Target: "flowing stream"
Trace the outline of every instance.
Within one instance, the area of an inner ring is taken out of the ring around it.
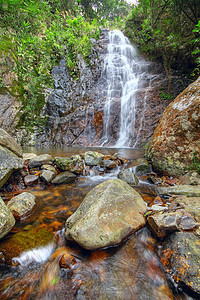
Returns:
[[[0,299],[4,300],[17,299],[50,299],[54,300],[83,299],[89,299],[150,300],[191,299],[183,295],[179,296],[175,290],[171,290],[160,265],[156,252],[157,242],[148,229],[144,228],[117,247],[94,251],[87,251],[75,244],[65,240],[64,233],[64,224],[66,220],[78,207],[86,195],[93,187],[110,178],[116,178],[118,170],[107,173],[102,173],[95,167],[85,176],[79,176],[78,180],[73,183],[56,186],[51,185],[46,187],[42,183],[26,189],[35,195],[37,200],[37,207],[30,216],[18,222],[11,232],[0,242]],[[137,160],[143,158],[143,151],[128,149],[97,148],[100,153],[113,155],[116,151],[119,156],[128,158],[131,162],[131,166],[134,166]],[[155,197],[154,191],[149,184],[145,185],[141,184],[137,190],[149,206]],[[81,153],[89,149],[75,148],[69,148],[64,151],[54,150],[51,155],[68,156]],[[1,194],[5,201],[9,200],[14,194],[19,192],[20,186],[15,192]]]
[[[111,145],[118,148],[123,147],[137,147],[138,142],[143,124],[146,105],[146,100],[148,92],[151,86],[151,82],[155,75],[150,74],[149,69],[150,64],[138,56],[138,52],[136,48],[130,44],[129,40],[124,35],[120,30],[114,30],[108,32],[109,43],[108,41],[107,53],[105,56],[102,73],[102,77],[106,83],[105,85],[106,89],[104,92],[106,99],[104,109],[103,131],[102,142],[102,146]],[[118,122],[117,117],[113,121],[113,116],[116,106],[120,106],[120,115],[117,136],[113,136],[113,130],[114,122]],[[141,92],[145,87],[145,92],[141,93]]]

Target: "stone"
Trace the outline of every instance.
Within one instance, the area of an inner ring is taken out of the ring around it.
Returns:
[[[60,157],[55,157],[54,160],[55,165],[62,171],[68,171],[72,172],[76,174],[83,174],[84,168],[84,164],[83,160],[80,155],[74,155],[70,157],[72,158]]]
[[[87,151],[89,152],[85,152],[85,164],[89,166],[94,166],[101,165],[104,155],[100,153],[91,151]]]
[[[147,221],[149,226],[156,235],[158,237],[162,239],[163,238],[168,234],[171,232],[175,231],[184,230],[190,230],[194,229],[198,227],[198,223],[193,219],[191,215],[182,210],[180,210],[173,212],[169,212],[157,213],[152,215],[147,218]]]
[[[12,175],[13,171],[19,170],[23,168],[23,159],[22,159],[17,156],[12,152],[6,148],[3,148],[1,145],[0,148],[0,187],[2,187],[9,178]]]
[[[146,212],[146,205],[141,196],[125,182],[119,179],[111,179],[98,185],[89,192],[74,214],[67,219],[65,226],[66,231],[65,234],[67,239],[75,241],[84,248],[92,250],[95,249],[118,245],[131,234],[138,230],[146,224],[142,213]]]
[[[53,172],[55,174],[56,174],[56,170],[54,166],[45,164],[46,165],[42,165],[41,168],[43,170],[47,170]]]
[[[30,186],[31,186],[37,183],[38,181],[38,176],[34,175],[28,175],[24,177],[24,181],[25,185]]]
[[[51,182],[53,184],[71,183],[74,182],[77,177],[76,175],[71,172],[67,171],[62,173],[61,173],[54,178]]]
[[[135,168],[135,172],[137,176],[140,176],[145,175],[149,173],[150,173],[150,168],[148,164],[149,163],[142,163],[144,164],[137,165]]]
[[[200,76],[196,81],[191,84],[172,102],[169,105],[165,111],[154,133],[147,150],[146,155],[151,162],[154,170],[163,172],[171,176],[179,176],[187,172],[188,167],[193,165],[194,155],[198,160],[200,156],[200,143],[199,145],[200,136]]]
[[[52,162],[52,157],[48,154],[42,154],[40,155],[35,157],[29,160],[29,168],[33,168],[40,167],[45,164],[51,164]]]
[[[60,267],[65,268],[70,268],[76,263],[76,259],[70,254],[66,252],[61,258],[59,262],[60,266]]]
[[[15,220],[10,210],[6,205],[0,196],[0,239],[1,239],[10,232],[10,231],[14,226],[15,224]]]
[[[1,128],[0,129],[0,145],[5,148],[6,148],[12,152],[17,156],[21,158],[22,158],[23,152],[22,148],[15,140],[15,139],[10,136],[6,131]]]
[[[126,169],[122,170],[119,172],[117,176],[118,176],[118,178],[126,182],[131,185],[137,186],[139,182],[139,180],[135,174],[133,173],[132,169]]]
[[[157,187],[156,190],[159,195],[180,195],[192,197],[200,197],[200,185],[196,186],[186,185],[174,185],[176,186],[162,187]]]
[[[164,238],[169,232],[178,231],[178,225],[181,219],[182,215],[181,213],[173,212],[169,213],[157,213],[147,218],[148,224],[149,226],[156,235],[156,236],[160,238]]]
[[[31,213],[33,209],[36,204],[35,200],[35,196],[28,192],[24,192],[14,197],[9,201],[7,205],[10,210],[11,210],[13,214],[16,219],[21,219],[25,217]]]
[[[33,153],[23,153],[23,158],[25,161],[28,160],[32,159],[37,157],[37,155]]]
[[[117,163],[115,161],[106,159],[107,160],[103,160],[101,164],[102,167],[105,167],[109,169],[112,169],[117,167]]]
[[[190,214],[194,217],[196,221],[200,223],[200,197],[188,197],[182,196],[184,197],[178,197],[170,203],[169,209],[173,209],[175,206],[175,208],[179,208]]]
[[[46,183],[50,183],[55,177],[56,175],[54,174],[56,173],[48,170],[42,170],[42,172],[40,174],[40,179]]]
[[[200,250],[199,252],[200,246],[200,237],[192,233],[188,232],[174,232],[167,238],[163,242],[159,251],[159,255],[164,268],[167,273],[172,274],[174,280],[181,288],[181,285],[185,286],[190,289],[194,292],[199,294],[200,298]]]

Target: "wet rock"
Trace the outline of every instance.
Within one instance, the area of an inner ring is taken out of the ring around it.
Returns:
[[[13,171],[19,170],[23,168],[23,160],[17,156],[12,152],[6,148],[3,148],[1,145],[0,147],[0,187],[3,186],[10,176],[12,175]]]
[[[169,209],[181,209],[190,214],[194,217],[196,221],[200,223],[200,198],[198,197],[187,197],[183,196],[185,197],[178,197],[172,201],[169,207]]]
[[[188,167],[193,164],[194,152],[197,159],[198,159],[200,155],[199,138],[200,140],[200,113],[199,115],[200,107],[200,76],[195,82],[190,85],[172,102],[170,104],[165,111],[154,133],[147,150],[147,156],[150,160],[155,171],[161,171],[173,176],[179,176],[185,173]]]
[[[133,173],[132,169],[125,169],[121,171],[120,171],[117,176],[118,176],[118,178],[126,182],[131,185],[137,186],[139,182],[139,180],[135,174]]]
[[[198,223],[195,221],[191,215],[182,210],[178,210],[180,211],[171,212],[157,213],[150,216],[147,219],[148,224],[157,237],[162,238],[163,238],[168,234],[171,232],[175,231],[184,230],[190,230],[194,229],[198,227]]]
[[[118,245],[132,233],[145,225],[145,221],[141,213],[144,213],[146,209],[146,204],[138,193],[126,183],[124,181],[117,179],[111,179],[97,186],[90,191],[74,214],[67,220],[65,225],[66,231],[66,238],[70,240],[75,240],[78,244],[87,249],[94,249],[112,246],[113,245]]]
[[[53,172],[55,174],[56,174],[56,170],[54,166],[45,164],[46,165],[42,165],[41,168],[43,170],[47,170]]]
[[[51,164],[52,162],[52,157],[48,154],[43,154],[38,156],[37,156],[29,160],[29,168],[41,167],[42,165],[47,164]]]
[[[0,198],[0,239],[1,239],[6,235],[8,234],[10,230],[14,227],[15,224],[15,220],[10,210],[5,204],[1,197]]]
[[[200,298],[200,250],[199,252],[200,246],[200,237],[192,233],[186,232],[187,233],[179,232],[175,232],[165,239],[163,243],[159,252],[160,258],[166,272],[172,274],[173,278],[178,285],[179,286],[186,286],[194,292],[199,294]]]
[[[4,254],[5,256],[6,264],[10,264],[12,263],[12,259],[18,257],[22,252],[43,246],[45,246],[52,242],[54,235],[53,233],[39,226],[35,226],[37,227],[32,226],[31,229],[23,231],[16,233],[9,237],[9,239],[3,239],[1,242],[1,250]],[[16,262],[16,260],[13,261]]]
[[[28,160],[32,159],[37,157],[37,155],[33,153],[23,153],[23,158],[25,161]]]
[[[46,183],[50,183],[55,177],[56,175],[54,174],[56,173],[48,170],[43,170],[40,174],[40,179]]]
[[[7,205],[10,210],[11,210],[13,214],[16,219],[20,219],[25,217],[32,212],[33,209],[36,204],[35,200],[35,196],[28,192],[24,192],[14,197],[9,201]]]
[[[76,259],[70,254],[69,253],[65,253],[61,258],[59,263],[60,265],[60,267],[65,268],[70,268],[76,263]]]
[[[76,175],[71,172],[67,171],[62,173],[61,173],[54,178],[51,182],[53,184],[71,183],[74,182],[77,177]]]
[[[30,186],[36,184],[38,181],[38,177],[35,175],[28,175],[24,177],[24,182],[26,186]]]
[[[148,224],[154,233],[160,238],[164,238],[169,232],[178,231],[178,225],[180,222],[182,215],[181,213],[173,212],[169,213],[162,213],[164,214],[157,213],[147,218]]]
[[[96,152],[89,151],[85,153],[85,161],[86,165],[93,166],[101,165],[104,155],[100,153]]]
[[[4,256],[3,252],[0,251],[0,264],[4,264],[5,262],[5,254]]]
[[[10,136],[6,131],[1,128],[0,129],[0,145],[5,148],[6,148],[12,152],[17,156],[21,158],[23,153],[21,146],[15,141],[15,139]]]
[[[185,175],[181,177],[181,182],[182,182],[187,185],[200,185],[200,176],[197,172],[193,171],[186,173]]]
[[[158,194],[161,195],[182,195],[192,197],[200,197],[200,185],[196,186],[186,185],[174,185],[176,186],[164,187],[157,187],[156,189]]]
[[[54,160],[55,165],[61,170],[64,171],[69,171],[78,174],[83,174],[84,169],[84,165],[83,160],[80,155],[74,155],[70,158],[62,157],[55,157]]]
[[[145,174],[150,173],[150,168],[148,164],[148,162],[141,164],[136,166],[135,168],[135,172],[137,176],[147,175]]]
[[[117,167],[117,163],[115,161],[107,159],[104,159],[101,164],[102,167],[105,167],[109,169],[112,169]]]

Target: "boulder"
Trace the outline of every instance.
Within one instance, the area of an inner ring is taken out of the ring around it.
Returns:
[[[67,239],[76,241],[78,244],[87,249],[95,249],[118,245],[131,234],[133,233],[145,225],[145,221],[142,213],[144,213],[146,209],[146,205],[141,196],[125,182],[119,179],[111,179],[104,182],[92,189],[87,195],[84,200],[74,214],[68,218],[65,225],[66,231],[65,235]]]
[[[29,167],[31,168],[40,167],[45,164],[51,164],[52,162],[52,157],[48,154],[41,154],[41,155],[34,157],[33,158],[29,160]]]
[[[6,235],[8,234],[10,230],[14,227],[15,223],[15,220],[10,210],[6,205],[0,196],[0,239],[1,239]]]
[[[185,173],[188,167],[192,165],[194,157],[199,158],[200,156],[200,80],[200,76],[195,82],[191,84],[172,102],[169,105],[165,111],[154,133],[147,150],[147,156],[150,160],[155,171],[161,171],[169,175],[178,176]]]
[[[135,172],[137,176],[140,176],[145,175],[149,173],[150,173],[150,167],[147,162],[136,166],[135,168]]]
[[[89,166],[94,166],[101,165],[104,155],[100,153],[91,151],[89,151],[85,153],[85,164]]]
[[[5,148],[6,148],[11,151],[16,155],[22,159],[23,151],[21,147],[15,140],[15,139],[10,136],[6,131],[1,128],[0,129],[0,145]]]
[[[12,175],[13,171],[19,170],[23,168],[23,159],[20,158],[15,154],[6,148],[0,146],[0,187],[2,187],[9,178]]]
[[[51,182],[53,184],[71,183],[74,182],[77,177],[76,175],[71,172],[67,171],[62,173],[61,173],[54,178]]]
[[[38,177],[35,175],[28,175],[24,177],[24,181],[25,185],[30,186],[36,184],[38,181]]]
[[[192,215],[195,219],[196,221],[200,223],[200,197],[187,197],[183,196],[185,197],[178,197],[172,201],[169,207],[169,209],[180,208]]]
[[[31,212],[36,204],[35,200],[35,196],[28,192],[24,192],[14,197],[9,201],[7,205],[8,207],[12,212],[15,218],[18,219],[24,218],[26,216]]]
[[[46,183],[50,183],[55,177],[55,172],[53,172],[49,170],[42,170],[42,172],[40,174],[40,179]]]
[[[117,176],[118,176],[118,178],[126,182],[131,185],[137,186],[139,182],[139,180],[135,174],[133,173],[132,169],[126,169],[122,170],[119,172]]]
[[[199,252],[200,246],[200,237],[192,233],[188,232],[184,233],[185,232],[175,232],[165,239],[159,251],[160,258],[166,272],[172,275],[175,282],[181,287],[181,285],[185,286],[190,289],[194,292],[199,294],[200,298],[200,250]]]
[[[152,215],[147,218],[148,224],[157,237],[162,238],[163,238],[168,234],[171,232],[175,231],[184,230],[191,230],[198,227],[198,223],[193,219],[191,215],[188,214],[181,210],[178,211],[172,212],[157,213]]]
[[[33,158],[36,158],[38,156],[36,154],[32,153],[23,153],[23,159],[26,160],[24,161],[29,160]]]
[[[186,185],[174,185],[176,186],[162,187],[157,187],[156,190],[159,195],[182,195],[192,197],[200,197],[200,185],[196,186]]]
[[[42,165],[41,168],[43,170],[47,170],[53,172],[55,174],[56,174],[56,170],[54,166],[46,164],[44,165]]]
[[[117,163],[115,161],[107,159],[106,159],[102,161],[101,166],[104,167],[109,168],[107,169],[112,169],[117,167]]]
[[[62,171],[69,171],[78,174],[83,174],[84,168],[84,164],[83,160],[80,155],[74,155],[70,157],[72,158],[60,157],[55,157],[54,160],[55,165]]]

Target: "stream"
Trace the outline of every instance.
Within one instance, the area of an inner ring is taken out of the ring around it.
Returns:
[[[178,292],[173,284],[167,280],[163,271],[156,252],[158,246],[155,238],[151,233],[149,229],[145,227],[125,241],[120,246],[96,251],[88,251],[73,243],[65,240],[64,233],[64,224],[66,220],[78,207],[86,195],[93,187],[106,180],[117,177],[119,170],[115,169],[108,173],[102,173],[96,168],[94,168],[84,176],[80,176],[74,183],[55,186],[51,185],[46,186],[41,183],[25,189],[36,196],[37,206],[31,215],[17,223],[10,233],[0,241],[0,299],[97,299],[144,300],[177,299],[188,300],[192,298]],[[119,157],[130,159],[130,166],[134,166],[135,162],[144,156],[143,151],[135,149],[89,148],[68,148],[63,149],[40,151],[36,154],[44,152],[56,156],[69,156],[91,150],[96,150],[104,154],[113,154],[117,152]],[[137,191],[141,194],[147,205],[151,205],[155,197],[153,187],[142,180]],[[16,191],[8,193],[0,193],[5,202],[15,195],[20,192],[20,187],[16,187]],[[31,152],[36,149],[25,149]]]

